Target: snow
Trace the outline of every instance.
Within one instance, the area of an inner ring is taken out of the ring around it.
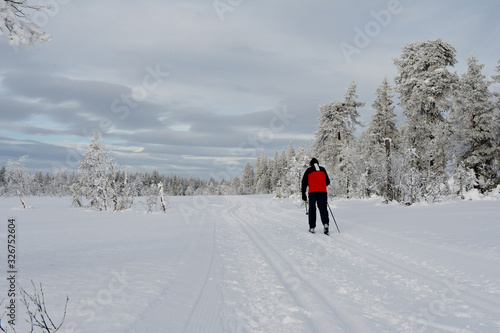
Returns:
[[[341,232],[331,223],[331,236],[309,233],[303,204],[292,199],[279,200],[268,195],[246,196],[170,197],[166,213],[144,213],[144,207],[138,204],[126,212],[99,212],[70,207],[71,198],[33,197],[24,198],[30,209],[19,209],[19,198],[1,198],[0,213],[3,222],[13,216],[17,222],[18,281],[25,289],[30,290],[30,280],[43,285],[48,311],[56,322],[61,318],[66,295],[70,298],[64,327],[58,332],[108,332],[112,333],[167,332],[500,332],[500,195],[484,197],[471,195],[468,200],[406,206],[381,203],[380,197],[361,200],[332,200],[330,204]],[[16,330],[22,333],[25,316],[18,303]],[[1,242],[5,248],[7,228],[2,222]],[[7,279],[0,279],[1,291],[7,290]],[[0,297],[7,299],[6,291]],[[3,271],[7,271],[5,259]]]

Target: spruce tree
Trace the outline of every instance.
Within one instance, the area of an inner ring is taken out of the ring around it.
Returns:
[[[399,138],[399,133],[396,124],[396,115],[394,112],[395,108],[393,100],[392,89],[386,76],[383,81],[376,91],[376,99],[372,105],[374,112],[367,130],[369,134],[372,145],[385,145],[385,139],[388,138],[395,144]]]
[[[495,149],[494,158],[494,170],[496,170],[496,176],[495,185],[500,185],[500,59],[497,66],[496,70],[498,74],[493,76],[493,82],[497,89],[493,94],[494,98],[494,112],[495,136],[494,145]]]
[[[371,120],[367,128],[362,134],[360,140],[360,155],[363,156],[365,181],[364,190],[368,196],[373,193],[384,196],[389,200],[393,199],[392,155],[394,150],[394,144],[399,141],[399,133],[396,124],[392,91],[386,76],[376,92],[376,98],[372,106],[374,110]]]
[[[275,151],[273,160],[269,162],[270,170],[270,183],[271,191],[274,192],[277,186],[279,181],[280,181],[282,172],[281,173],[279,162],[279,155],[277,149]]]
[[[281,153],[278,155],[277,160],[275,156],[274,170],[273,171],[274,175],[274,179],[277,179],[273,192],[276,196],[281,197],[285,197],[289,192],[289,187],[287,187],[287,172],[288,166],[287,157],[285,149],[282,149]]]
[[[254,194],[255,193],[254,180],[254,171],[252,165],[248,162],[247,162],[244,168],[244,169],[241,181],[241,186],[240,193],[244,195]]]
[[[283,193],[288,197],[288,196],[292,194],[292,187],[294,186],[293,181],[289,176],[290,169],[295,165],[296,152],[292,142],[290,142],[288,146],[286,154],[286,158],[283,173],[283,177],[282,182],[284,189]]]
[[[490,83],[482,73],[483,65],[478,64],[477,59],[472,55],[468,60],[468,71],[460,77],[458,91],[455,101],[455,106],[449,117],[455,134],[455,141],[458,147],[457,152],[459,159],[465,161],[465,168],[470,168],[474,171],[479,182],[478,185],[481,191],[485,191],[492,187],[496,176],[493,168],[495,152],[495,148],[493,143],[495,138],[495,123],[491,92],[489,90]]]
[[[261,194],[266,194],[270,192],[271,184],[269,165],[268,158],[265,154],[264,150],[262,150],[261,155],[257,158],[256,163],[254,179],[254,184],[256,191],[256,193]]]

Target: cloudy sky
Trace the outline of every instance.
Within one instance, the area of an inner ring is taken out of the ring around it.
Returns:
[[[360,101],[366,101],[366,106],[360,110],[362,124],[370,120],[375,91],[386,75],[392,83],[397,73],[392,59],[400,57],[404,45],[420,40],[442,39],[455,47],[458,61],[455,69],[459,74],[465,72],[467,59],[473,53],[484,66],[483,72],[488,78],[494,74],[500,55],[500,2],[496,0],[354,0],[350,1],[330,0],[148,0],[142,1],[120,0],[49,0],[53,7],[31,16],[53,38],[49,43],[37,43],[30,49],[9,46],[5,36],[0,38],[0,165],[29,154],[25,169],[51,172],[63,168],[76,170],[93,132],[101,132],[105,142],[112,147],[119,164],[129,166],[132,171],[157,171],[167,174],[226,177],[239,176],[245,163],[264,151],[270,156],[293,143],[296,148],[312,139],[317,126],[319,105],[342,99],[349,84],[355,81]]]

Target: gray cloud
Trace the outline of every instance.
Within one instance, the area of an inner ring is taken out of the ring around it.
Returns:
[[[53,162],[74,167],[92,131],[102,131],[106,142],[113,145],[119,162],[138,170],[153,170],[206,176],[227,171],[229,165],[243,165],[262,150],[271,155],[275,149],[282,150],[292,139],[296,147],[312,138],[319,118],[318,105],[341,99],[351,81],[357,82],[359,99],[367,104],[360,111],[362,124],[369,121],[375,90],[386,74],[390,79],[397,73],[392,59],[399,57],[403,45],[419,40],[442,38],[457,48],[457,71],[465,72],[467,59],[473,51],[485,66],[484,73],[491,76],[497,64],[500,45],[500,26],[497,19],[500,8],[497,0],[488,0],[477,3],[463,0],[425,1],[314,1],[280,0],[269,2],[242,1],[220,17],[210,1],[106,1],[66,2],[50,15],[43,28],[52,34],[51,43],[37,44],[33,50],[15,49],[7,45],[5,38],[0,39],[0,122],[0,164],[27,153],[29,168],[50,170]],[[284,107],[292,117],[284,125],[271,122]],[[351,45],[357,49],[348,59],[341,49],[342,42]],[[156,71],[162,74],[158,77],[150,76]]]

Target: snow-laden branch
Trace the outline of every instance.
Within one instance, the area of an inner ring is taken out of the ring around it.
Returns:
[[[30,4],[25,0],[0,0],[0,38],[5,34],[5,28],[8,32],[8,40],[9,44],[15,46],[19,45],[32,46],[34,42],[43,42],[50,41],[51,36],[34,23],[29,13],[30,11],[34,12],[50,8],[50,5],[45,5],[43,6]]]

